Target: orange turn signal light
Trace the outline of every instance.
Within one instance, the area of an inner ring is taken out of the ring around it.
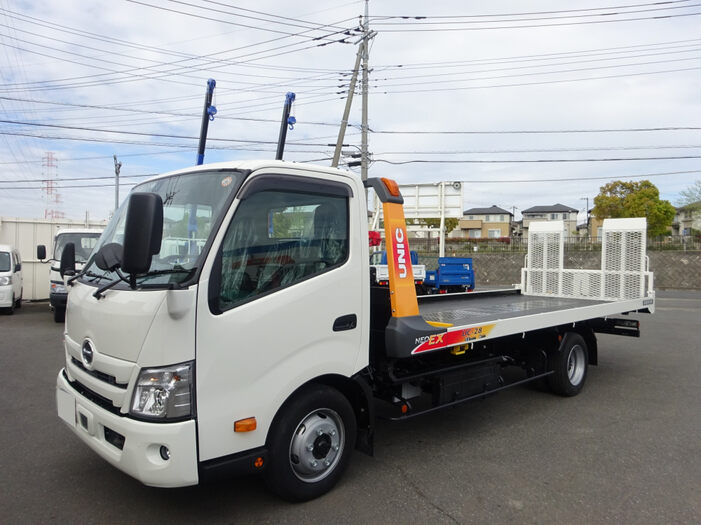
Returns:
[[[381,178],[381,180],[384,184],[391,195],[397,197],[401,196],[401,194],[397,183],[393,180],[386,178]]]
[[[256,417],[251,417],[245,419],[239,420],[234,423],[234,432],[248,432],[256,430],[257,426]]]
[[[254,466],[255,468],[259,468],[263,467],[264,463],[264,461],[262,457],[257,457],[254,462]]]

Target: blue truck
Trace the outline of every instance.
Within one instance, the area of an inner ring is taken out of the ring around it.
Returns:
[[[472,258],[458,257],[438,257],[438,267],[435,271],[431,270],[426,272],[423,286],[426,293],[450,293],[470,291],[474,290],[475,284],[475,276],[473,267]]]

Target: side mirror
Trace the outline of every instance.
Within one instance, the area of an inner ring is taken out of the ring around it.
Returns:
[[[38,245],[37,248],[37,258],[38,260],[42,260],[46,259],[46,249],[45,245]]]
[[[121,267],[123,271],[133,275],[147,272],[150,267],[152,256],[159,253],[162,238],[163,222],[163,205],[161,197],[154,193],[137,193],[130,194],[125,224],[122,262]]]
[[[62,252],[59,269],[62,277],[66,275],[71,276],[75,275],[75,247],[74,243],[68,242],[65,246]]]
[[[108,271],[113,271],[121,266],[122,258],[122,251],[123,249],[121,245],[117,243],[108,243],[101,247],[95,255],[95,263],[101,270]]]
[[[13,271],[17,272],[21,271],[21,265],[19,262],[17,265],[16,263],[15,270]]]

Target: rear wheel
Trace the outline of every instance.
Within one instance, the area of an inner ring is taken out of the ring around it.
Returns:
[[[548,386],[556,394],[564,396],[573,396],[578,394],[584,386],[588,369],[588,348],[583,338],[579,333],[569,332],[564,337],[558,350],[553,352],[550,356],[550,369],[554,372],[547,377]]]
[[[63,323],[65,320],[65,308],[54,307],[53,313],[54,321],[57,323]]]
[[[355,444],[356,424],[354,413],[350,403],[339,391],[324,385],[308,385],[300,391],[281,408],[271,427],[269,441],[270,460],[265,473],[266,483],[273,492],[290,501],[306,501],[322,495],[330,490],[340,478]]]

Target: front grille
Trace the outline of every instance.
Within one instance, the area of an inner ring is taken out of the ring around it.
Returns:
[[[79,394],[87,399],[112,413],[123,417],[125,415],[121,413],[119,408],[114,406],[110,400],[91,390],[77,381],[71,381],[69,380],[64,370],[64,376],[69,383]]]
[[[89,370],[84,366],[82,362],[78,360],[74,357],[71,357],[71,361],[73,365],[74,365],[86,373],[104,382],[122,389],[126,389],[128,387],[128,383],[119,383],[116,381],[116,377],[99,371]]]

